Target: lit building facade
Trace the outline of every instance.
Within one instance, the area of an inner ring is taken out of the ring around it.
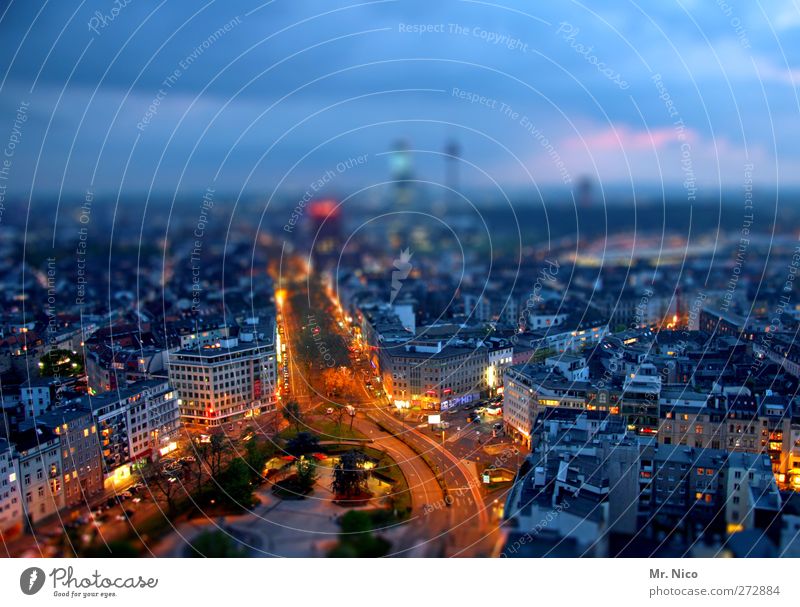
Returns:
[[[0,538],[12,538],[21,532],[23,528],[23,513],[19,487],[19,474],[13,448],[7,440],[0,438]]]
[[[256,341],[242,342],[235,338],[229,338],[203,347],[181,350],[170,356],[169,373],[170,383],[175,386],[180,396],[180,413],[184,423],[213,427],[232,421],[276,410],[276,358],[275,341],[269,342]]]

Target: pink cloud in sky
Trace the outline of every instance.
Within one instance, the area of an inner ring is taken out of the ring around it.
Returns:
[[[591,151],[620,150],[628,151],[650,149],[661,149],[672,144],[686,141],[691,143],[697,140],[697,133],[691,129],[685,128],[682,132],[671,126],[654,128],[649,130],[634,130],[622,125],[618,127],[612,126],[602,130],[591,131],[571,137],[566,141],[566,145],[573,148],[587,148]]]

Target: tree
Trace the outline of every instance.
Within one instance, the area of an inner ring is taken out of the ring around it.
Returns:
[[[326,368],[322,373],[322,377],[325,385],[326,395],[336,395],[343,386],[343,379],[341,374],[337,369],[331,368]]]
[[[219,477],[219,488],[221,495],[221,499],[227,501],[233,505],[242,508],[247,508],[252,504],[253,498],[253,489],[251,483],[250,469],[243,458],[237,457],[231,461],[228,467]]]
[[[185,553],[191,557],[224,558],[241,558],[247,556],[247,552],[244,548],[233,541],[230,535],[222,531],[204,531],[191,542],[191,548]]]
[[[204,473],[208,469],[210,473],[210,467],[208,467],[209,453],[210,451],[208,443],[204,443],[197,440],[193,440],[195,463],[195,476],[197,489],[201,490],[203,486],[203,479]]]
[[[216,433],[218,434],[212,434],[210,438],[209,448],[211,460],[211,468],[212,476],[216,478],[219,474],[221,469],[223,457],[230,449],[230,444],[222,434]]]
[[[281,412],[285,420],[294,426],[296,431],[298,434],[301,430],[303,418],[302,412],[300,406],[297,402],[292,400],[293,401],[287,401]]]
[[[389,551],[391,543],[381,537],[374,536],[372,532],[372,522],[368,514],[361,511],[350,510],[340,520],[341,531],[338,544],[328,555],[332,557],[345,558],[373,558],[385,556]]]
[[[263,479],[263,472],[265,464],[273,454],[274,450],[272,444],[260,440],[254,436],[251,440],[246,443],[245,452],[245,460],[250,470],[251,478],[254,482],[261,482]]]
[[[83,374],[84,368],[82,357],[78,354],[69,350],[61,349],[56,349],[45,354],[40,358],[39,367],[41,376],[46,377],[54,376],[61,377],[77,377]]]
[[[172,474],[165,472],[157,463],[149,463],[145,467],[140,469],[139,472],[142,482],[149,488],[150,492],[158,494],[166,501],[167,507],[167,516],[172,519],[177,513],[177,499],[182,490],[182,483]]]
[[[341,455],[333,471],[333,479],[332,490],[337,497],[351,498],[368,494],[368,481],[371,475],[370,471],[369,460],[363,452],[357,451],[351,451]]]
[[[286,450],[290,455],[298,456],[319,451],[319,441],[318,437],[311,433],[307,432],[301,432],[287,442]]]
[[[317,478],[316,469],[316,465],[313,460],[304,457],[300,457],[295,464],[296,473],[299,487],[303,493],[309,492],[313,486]]]

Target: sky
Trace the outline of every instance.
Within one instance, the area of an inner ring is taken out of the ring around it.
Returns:
[[[606,185],[655,185],[701,195],[721,189],[743,190],[752,184],[800,186],[800,3],[796,0],[690,0],[588,2],[380,0],[372,2],[275,0],[271,2],[107,0],[77,2],[0,1],[0,135],[7,192],[23,196],[80,195],[87,191],[114,193],[190,193],[213,188],[245,195],[306,190],[322,180],[321,190],[373,188],[392,178],[390,152],[403,140],[415,178],[445,186],[445,142],[459,142],[459,186],[481,188],[572,187],[584,175]]]

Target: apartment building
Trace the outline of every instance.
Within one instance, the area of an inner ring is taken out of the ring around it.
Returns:
[[[12,446],[5,438],[0,438],[0,538],[9,538],[15,536],[23,530],[23,512],[19,487],[19,474],[17,466],[17,460]]]
[[[137,382],[123,389],[85,397],[81,405],[91,410],[97,429],[103,461],[104,486],[108,488],[123,485],[131,481],[133,469],[143,461],[155,459],[175,441],[180,425],[178,393],[165,378]]]
[[[214,427],[233,421],[276,410],[276,360],[275,341],[243,341],[237,338],[226,338],[214,343],[195,348],[183,349],[171,355],[169,365],[169,379],[180,395],[180,414],[184,423]]]
[[[97,427],[90,409],[84,409],[71,406],[49,412],[36,419],[34,427],[43,428],[60,437],[61,469],[63,481],[63,499],[65,507],[80,505],[103,490],[103,476],[101,451]]]
[[[62,471],[61,440],[59,436],[49,430],[41,428],[33,428],[16,433],[13,439],[18,456],[19,484],[24,516],[27,523],[35,523],[54,514],[64,507],[64,497]]]
[[[482,345],[473,347],[450,346],[439,340],[416,340],[408,343],[381,348],[380,355],[383,384],[390,401],[397,407],[419,407],[429,410],[446,410],[459,405],[477,400],[487,391],[487,371],[489,367],[488,348]]]

